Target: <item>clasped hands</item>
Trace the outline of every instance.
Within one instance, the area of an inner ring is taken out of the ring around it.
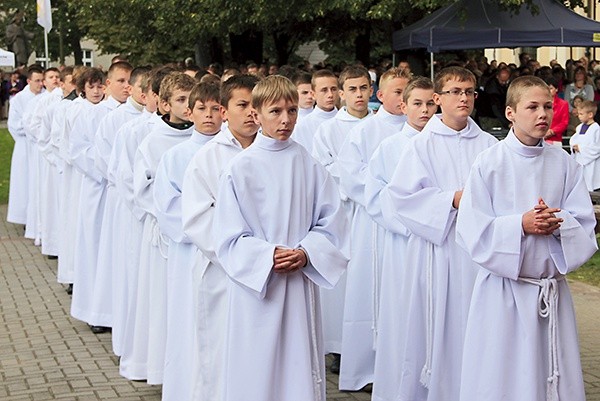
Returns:
[[[542,235],[549,235],[559,228],[564,219],[555,216],[555,214],[562,210],[558,208],[550,208],[541,197],[540,199],[539,197],[538,204],[534,206],[532,210],[530,210],[523,214],[522,223],[523,230],[525,234]]]
[[[308,261],[307,255],[303,249],[293,249],[276,247],[274,252],[273,263],[273,270],[278,273],[291,273],[307,265]]]

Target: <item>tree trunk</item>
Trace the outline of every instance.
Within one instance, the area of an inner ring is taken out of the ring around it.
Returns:
[[[290,47],[291,38],[287,33],[283,33],[273,32],[272,35],[277,55],[277,63],[281,66],[287,64],[292,50]]]
[[[245,64],[251,61],[258,64],[262,62],[263,52],[263,31],[255,31],[249,30],[239,35],[233,34],[229,34],[232,60],[240,64]]]
[[[365,21],[361,30],[361,31],[357,36],[355,40],[355,52],[356,60],[360,61],[366,67],[368,67],[370,63],[370,47],[371,49],[370,40],[370,27],[369,23]]]

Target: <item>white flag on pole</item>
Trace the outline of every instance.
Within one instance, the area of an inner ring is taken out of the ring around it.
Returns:
[[[37,20],[38,24],[45,28],[46,33],[50,32],[52,28],[51,4],[50,0],[37,0]]]

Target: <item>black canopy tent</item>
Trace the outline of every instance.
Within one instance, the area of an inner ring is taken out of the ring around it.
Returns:
[[[533,13],[524,3],[517,12],[503,8],[493,0],[459,0],[454,3],[436,11],[419,21],[393,34],[393,47],[395,51],[407,49],[426,48],[431,54],[446,50],[487,48],[537,46],[565,46],[592,47],[600,45],[600,23],[582,16],[567,8],[556,0],[531,0],[538,13]]]

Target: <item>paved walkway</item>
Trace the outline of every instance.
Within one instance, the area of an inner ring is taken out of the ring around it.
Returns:
[[[56,263],[41,256],[38,249],[22,236],[22,227],[8,224],[4,220],[6,205],[0,208],[0,400],[12,401],[85,400],[160,401],[160,386],[149,386],[142,382],[129,382],[118,375],[118,359],[112,354],[109,334],[94,335],[85,324],[69,316],[70,300],[63,287],[56,282]],[[579,322],[583,368],[588,401],[600,401],[600,289],[573,281],[571,285]],[[342,401],[370,401],[370,395],[364,392],[346,393],[337,391],[337,376],[329,375],[327,379],[328,399]]]

